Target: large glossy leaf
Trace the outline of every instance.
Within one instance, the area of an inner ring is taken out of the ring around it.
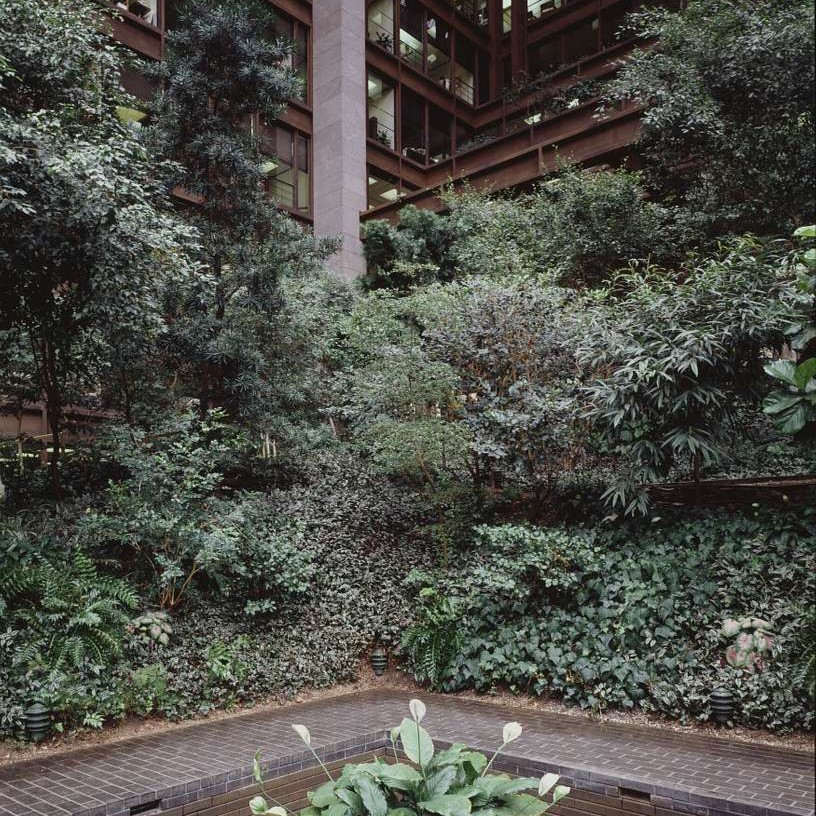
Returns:
[[[462,754],[461,760],[470,765],[478,775],[486,766],[488,760],[481,752],[470,751]]]
[[[471,811],[471,800],[464,796],[455,794],[445,794],[436,796],[418,803],[419,807],[431,813],[439,814],[439,816],[468,816]]]
[[[809,413],[806,405],[802,400],[798,405],[782,418],[778,426],[783,433],[796,434],[804,428],[808,421]]]
[[[422,780],[422,775],[414,768],[408,765],[400,763],[392,765],[387,764],[383,764],[369,771],[374,777],[380,780],[391,789],[404,791],[413,789],[416,784]]]
[[[388,804],[385,796],[379,786],[372,778],[362,774],[355,779],[355,787],[360,796],[366,812],[371,816],[386,816],[388,809]]]
[[[315,791],[310,794],[310,801],[313,806],[320,808],[324,808],[337,803],[338,799],[335,789],[335,782],[329,781],[319,786]]]
[[[426,780],[424,788],[427,796],[433,796],[447,793],[450,789],[457,775],[457,767],[449,765],[430,773]]]
[[[816,377],[816,358],[812,358],[798,365],[795,372],[795,384],[800,390],[804,390],[808,383]]]
[[[788,391],[781,391],[777,390],[770,393],[763,402],[763,408],[764,412],[770,415],[778,414],[791,408],[797,404],[801,398],[798,394]]]
[[[455,743],[448,748],[436,753],[433,761],[433,765],[439,767],[449,763],[454,763],[458,762],[463,752],[467,750],[464,743]]]
[[[346,788],[337,788],[336,794],[339,799],[348,805],[352,812],[357,815],[363,814],[364,810],[363,802],[360,796],[356,791]]]
[[[474,782],[474,787],[479,788],[489,799],[500,798],[526,790],[536,789],[539,784],[539,780],[534,778],[510,778],[504,775],[484,776]]]
[[[796,386],[796,366],[792,361],[786,360],[778,360],[764,366],[765,372],[776,379],[793,386]]]
[[[434,746],[431,738],[427,731],[411,719],[405,717],[400,724],[400,737],[404,751],[409,760],[423,767],[430,762],[434,754]]]

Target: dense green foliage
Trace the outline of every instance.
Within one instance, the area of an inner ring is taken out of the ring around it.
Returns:
[[[799,641],[805,626],[791,588],[810,598],[814,592],[814,523],[792,517],[755,517],[731,514],[626,526],[616,529],[479,527],[472,549],[434,583],[435,590],[460,605],[464,623],[460,653],[445,668],[444,688],[473,687],[483,690],[504,686],[535,694],[555,694],[584,707],[635,706],[682,718],[705,717],[708,693],[721,684],[735,692],[742,722],[774,728],[809,728],[812,715],[804,683],[792,684],[790,678],[801,657]],[[747,617],[768,619],[775,633],[771,650],[760,668],[731,667],[726,660],[727,640],[720,634],[724,620]]]
[[[60,493],[59,465],[65,406],[93,392],[116,390],[122,374],[147,356],[161,326],[158,292],[164,279],[186,280],[192,268],[186,253],[192,233],[171,210],[162,180],[169,168],[154,161],[131,129],[119,119],[116,106],[132,104],[117,82],[124,61],[104,33],[107,23],[103,14],[83,2],[5,1],[0,49],[8,68],[0,80],[0,184],[4,189],[0,241],[0,372],[4,392],[20,401],[43,397],[53,434],[52,477],[54,492]]]
[[[748,231],[763,234],[784,234],[813,218],[816,158],[813,112],[814,108],[814,7],[808,0],[785,0],[758,4],[749,0],[690,0],[680,15],[658,7],[635,14],[629,25],[638,34],[657,37],[656,46],[633,55],[607,91],[610,104],[632,99],[645,106],[640,148],[646,159],[648,186],[658,197],[679,206],[683,226],[709,237]]]
[[[276,386],[271,380],[274,364],[270,353],[280,301],[278,282],[283,275],[314,273],[333,244],[319,246],[269,200],[264,189],[263,128],[284,111],[286,100],[297,95],[301,86],[285,59],[292,45],[266,36],[273,19],[266,3],[231,0],[227,2],[190,2],[181,8],[178,30],[168,34],[166,59],[156,68],[163,89],[152,105],[156,123],[150,128],[150,139],[159,154],[180,163],[176,181],[197,203],[188,216],[201,238],[196,258],[202,271],[192,282],[180,281],[166,291],[167,324],[161,348],[182,376],[190,394],[198,399],[202,414],[215,406],[244,421],[264,419]]]
[[[51,484],[29,440],[0,446],[0,733],[22,736],[22,711],[37,697],[51,708],[57,728],[96,727],[127,715],[184,717],[353,680],[371,647],[389,647],[418,679],[436,688],[512,689],[599,710],[618,705],[687,720],[708,718],[710,689],[726,684],[738,699],[737,722],[780,730],[809,727],[808,691],[813,692],[813,628],[805,601],[813,593],[813,509],[758,488],[754,506],[666,509],[653,499],[665,482],[692,481],[699,500],[707,477],[796,477],[816,472],[816,373],[815,228],[787,229],[807,217],[804,91],[762,76],[762,65],[805,65],[797,2],[771,4],[740,30],[744,3],[690,4],[687,19],[651,12],[639,24],[672,27],[660,48],[635,59],[621,75],[620,94],[671,58],[680,91],[695,86],[706,137],[670,145],[694,158],[683,181],[659,173],[657,114],[688,99],[655,96],[643,145],[656,145],[643,175],[566,168],[525,194],[446,193],[446,216],[406,208],[398,228],[373,221],[365,230],[370,273],[361,287],[330,277],[319,268],[332,243],[317,242],[265,199],[263,133],[297,83],[284,66],[289,45],[266,39],[268,19],[263,2],[196,3],[172,36],[153,115],[140,130],[120,123],[116,107],[133,105],[114,81],[121,62],[92,3],[7,1],[15,33],[0,32],[0,282],[0,391],[11,409],[44,396],[57,436],[67,401],[91,400],[117,412],[51,460]],[[727,85],[743,68],[767,109],[711,111],[717,71]],[[394,800],[404,796],[369,769],[347,782]],[[773,109],[780,121],[761,120],[753,159],[738,124]],[[463,784],[468,772],[454,751],[437,770]],[[723,42],[710,68],[697,62],[715,33]],[[183,210],[168,207],[172,185],[189,200]],[[757,43],[776,25],[771,56]],[[781,158],[768,160],[766,146],[779,137]],[[735,229],[779,235],[725,235]]]
[[[449,212],[442,216],[408,206],[401,211],[398,227],[379,221],[366,222],[364,233],[368,273],[364,281],[366,287],[403,289],[437,280],[446,281],[473,275],[495,276],[532,274],[546,270],[555,280],[593,284],[605,278],[609,271],[624,265],[631,259],[649,259],[658,262],[681,256],[686,239],[674,223],[672,210],[647,200],[639,175],[625,172],[605,173],[566,168],[527,194],[490,197],[471,190],[443,195]]]

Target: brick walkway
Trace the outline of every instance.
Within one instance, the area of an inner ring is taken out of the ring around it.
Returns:
[[[366,692],[213,722],[0,768],[0,816],[130,816],[131,812],[161,811],[244,786],[251,781],[251,761],[256,748],[261,748],[270,777],[282,775],[314,764],[290,727],[293,722],[308,725],[314,745],[330,761],[386,745],[386,730],[406,715],[409,695],[400,691],[374,690]],[[489,703],[424,694],[429,732],[440,742],[461,741],[487,752],[496,747],[504,721],[519,720],[525,731],[502,764],[505,770],[535,775],[555,770],[576,788],[601,794],[642,796],[644,814],[662,814],[669,811],[707,816],[814,815],[814,771],[812,755],[761,746],[754,746],[648,728],[596,724],[584,720],[497,706]]]

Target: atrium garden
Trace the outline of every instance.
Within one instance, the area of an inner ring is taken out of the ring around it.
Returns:
[[[816,680],[816,252],[813,4],[804,0],[690,0],[680,11],[645,7],[625,19],[642,42],[593,93],[596,118],[632,103],[643,109],[632,157],[615,166],[585,168],[565,154],[555,170],[522,189],[490,190],[466,182],[441,186],[439,211],[405,205],[396,221],[369,219],[362,226],[367,274],[349,282],[331,271],[339,240],[315,236],[268,195],[268,169],[253,121],[274,121],[303,90],[290,43],[275,35],[263,0],[202,0],[182,8],[161,62],[141,63],[109,36],[114,4],[73,0],[0,0],[0,541],[0,737],[7,762],[106,739],[148,722],[154,728],[361,688],[406,689],[432,707],[499,699],[508,705],[553,710],[576,729],[615,720],[701,736],[717,731],[808,748]],[[387,774],[325,788],[310,814],[470,813],[483,760],[447,752],[434,768],[464,791],[443,806],[405,805],[407,785],[428,783],[421,710],[406,697],[392,711],[408,761]],[[521,815],[532,798],[505,803],[493,787],[481,813]],[[130,96],[119,81],[125,71],[141,73],[156,91],[148,101]]]

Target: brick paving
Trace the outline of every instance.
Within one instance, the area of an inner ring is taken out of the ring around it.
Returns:
[[[227,793],[250,783],[252,755],[260,747],[268,776],[279,776],[314,764],[290,726],[302,722],[311,730],[313,744],[328,762],[386,746],[387,730],[407,714],[408,693],[390,690],[373,690],[169,731],[0,768],[0,816],[126,816],[175,808],[207,796]],[[758,745],[749,745],[644,727],[596,724],[591,721],[499,706],[486,702],[423,694],[428,710],[427,725],[433,737],[442,742],[461,741],[486,752],[496,747],[504,721],[520,720],[525,730],[499,765],[507,771],[534,775],[554,770],[577,789],[603,794],[641,797],[647,813],[671,811],[706,816],[809,816],[814,813],[814,768],[812,755]]]

